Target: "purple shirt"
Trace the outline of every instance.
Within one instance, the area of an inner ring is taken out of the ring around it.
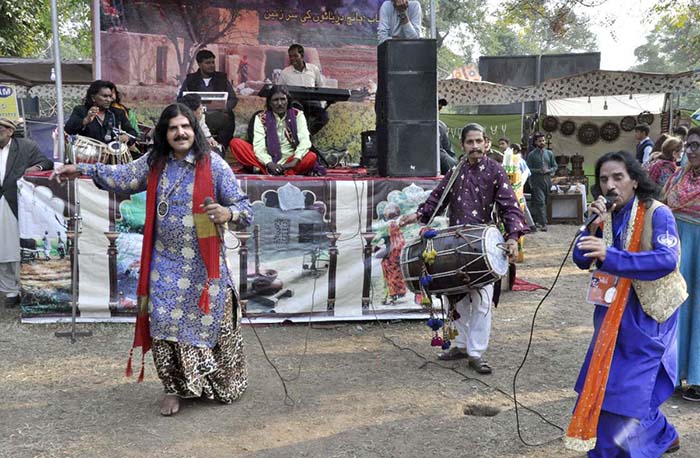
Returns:
[[[516,240],[527,232],[527,228],[524,217],[512,188],[507,174],[501,165],[489,158],[483,157],[478,163],[472,164],[467,161],[460,162],[456,169],[451,169],[433,191],[425,202],[419,206],[418,211],[420,223],[427,223],[434,211],[441,197],[454,170],[460,174],[454,183],[452,190],[443,203],[443,208],[449,205],[449,225],[454,226],[468,224],[488,224],[493,222],[492,217],[493,206],[497,203],[497,210],[500,218],[505,227],[507,238]]]

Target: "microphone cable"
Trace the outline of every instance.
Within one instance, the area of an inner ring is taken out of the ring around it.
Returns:
[[[521,424],[518,407],[516,383],[519,373],[523,369],[530,352],[534,335],[534,329],[538,312],[546,299],[548,298],[558,281],[564,266],[567,261],[575,243],[579,236],[577,233],[572,240],[562,261],[558,269],[553,282],[550,287],[537,305],[534,311],[530,327],[528,342],[521,362],[513,376],[512,383],[512,399],[514,403],[516,424],[517,432],[519,440],[525,445],[531,447],[537,447],[549,444],[558,440],[561,440],[563,436],[558,437],[544,442],[535,444],[527,442],[523,437],[521,429]],[[563,428],[548,421],[549,424],[564,433]]]

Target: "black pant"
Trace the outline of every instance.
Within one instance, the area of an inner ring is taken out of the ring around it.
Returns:
[[[235,129],[235,116],[229,112],[211,110],[206,112],[206,123],[209,128],[213,138],[225,148],[228,146],[233,136]]]

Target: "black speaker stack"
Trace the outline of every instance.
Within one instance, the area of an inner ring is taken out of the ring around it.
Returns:
[[[438,175],[439,168],[437,106],[437,54],[436,41],[432,39],[404,40],[399,39],[390,39],[378,46],[378,85],[375,104],[376,118],[376,148],[378,171],[381,176],[398,177],[429,177]]]

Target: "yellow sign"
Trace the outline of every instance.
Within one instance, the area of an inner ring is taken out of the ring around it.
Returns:
[[[4,117],[17,122],[20,118],[17,101],[16,91],[13,85],[8,85],[0,84],[0,117]]]

